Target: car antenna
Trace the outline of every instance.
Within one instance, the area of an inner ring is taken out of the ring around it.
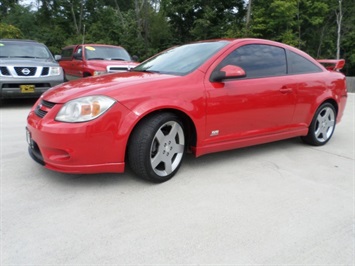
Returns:
[[[86,43],[85,42],[85,23],[83,26],[83,33],[82,44]]]

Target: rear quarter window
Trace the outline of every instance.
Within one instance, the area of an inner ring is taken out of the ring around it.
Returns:
[[[291,51],[288,51],[287,55],[288,59],[289,70],[289,74],[302,74],[313,73],[322,72],[322,69],[318,66],[304,57]]]

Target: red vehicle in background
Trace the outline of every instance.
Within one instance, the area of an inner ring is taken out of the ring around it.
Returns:
[[[61,55],[57,55],[56,58],[63,69],[66,81],[84,77],[102,75],[102,74],[118,72],[125,72],[136,66],[138,64],[123,47],[110,45],[96,44],[83,44],[79,45],[71,45],[62,49]]]

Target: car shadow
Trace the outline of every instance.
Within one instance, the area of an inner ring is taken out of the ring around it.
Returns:
[[[293,138],[276,142],[264,144],[232,150],[209,154],[197,158],[191,153],[186,154],[180,170],[172,180],[166,182],[172,182],[176,177],[178,178],[180,171],[183,170],[193,171],[206,165],[219,167],[223,167],[223,164],[230,164],[232,161],[237,163],[238,158],[242,159],[250,158],[251,161],[254,156],[268,156],[271,150],[281,150],[296,148],[303,144],[299,138]],[[56,172],[43,168],[42,170],[38,169],[41,172],[45,171],[45,176],[55,182],[62,186],[77,186],[81,188],[90,187],[107,187],[116,186],[123,187],[156,186],[157,184],[142,179],[135,175],[128,165],[127,165],[124,173],[83,174],[69,174]]]
[[[38,99],[39,98],[27,98],[25,99],[2,99],[0,104],[0,108],[2,109],[6,109],[6,108],[10,109],[15,108],[21,108],[26,107],[31,108],[35,103]]]
[[[210,165],[215,163],[216,167],[220,165],[224,162],[234,161],[239,158],[243,158],[244,159],[249,157],[251,158],[257,155],[269,155],[271,150],[277,151],[278,149],[281,151],[288,150],[299,147],[301,145],[305,145],[298,136],[295,138],[287,139],[269,143],[256,145],[242,148],[234,149],[229,150],[215,153],[207,154],[197,158],[195,158],[193,154],[187,154],[183,163],[182,167],[184,167],[184,164],[192,167],[206,164]]]

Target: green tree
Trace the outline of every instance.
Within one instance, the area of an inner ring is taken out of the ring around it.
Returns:
[[[114,44],[124,46],[131,54],[138,55],[142,61],[157,52],[176,44],[205,39],[229,37],[233,38],[242,37],[256,37],[280,41],[300,48],[317,58],[335,58],[338,50],[341,57],[346,59],[345,72],[350,75],[355,75],[355,16],[355,0],[342,0],[342,23],[338,35],[337,17],[340,13],[339,6],[339,0],[255,0],[251,1],[239,0],[130,0],[36,0],[35,8],[20,5],[18,0],[2,0],[0,6],[1,36],[32,39],[44,42],[54,53],[58,53],[64,45],[75,44],[83,42]],[[339,35],[339,49],[336,48]]]
[[[22,34],[21,30],[16,27],[12,25],[9,25],[4,23],[0,23],[0,39],[5,38],[13,38],[17,39],[22,38],[23,34]]]
[[[164,11],[167,16],[174,35],[179,42],[187,42],[195,40],[225,37],[231,34],[230,28],[241,26],[241,22],[245,16],[245,5],[243,0],[228,0],[224,1],[210,0],[162,0],[161,4]]]
[[[286,43],[292,45],[296,46],[299,42],[297,34],[298,24],[297,16],[298,12],[298,0],[275,0],[271,1],[267,0],[253,0],[252,23],[251,31],[253,36],[258,37],[270,39]]]
[[[9,14],[8,14],[2,18],[2,22],[9,25],[12,25],[19,29],[22,33],[20,37],[31,39],[34,39],[29,36],[32,36],[36,31],[36,27],[34,26],[35,20],[35,14],[31,11],[29,7],[24,7],[20,5],[16,4],[11,7]]]
[[[11,12],[11,10],[14,6],[19,4],[19,0],[2,0],[0,3],[0,23],[2,19],[3,18]]]

